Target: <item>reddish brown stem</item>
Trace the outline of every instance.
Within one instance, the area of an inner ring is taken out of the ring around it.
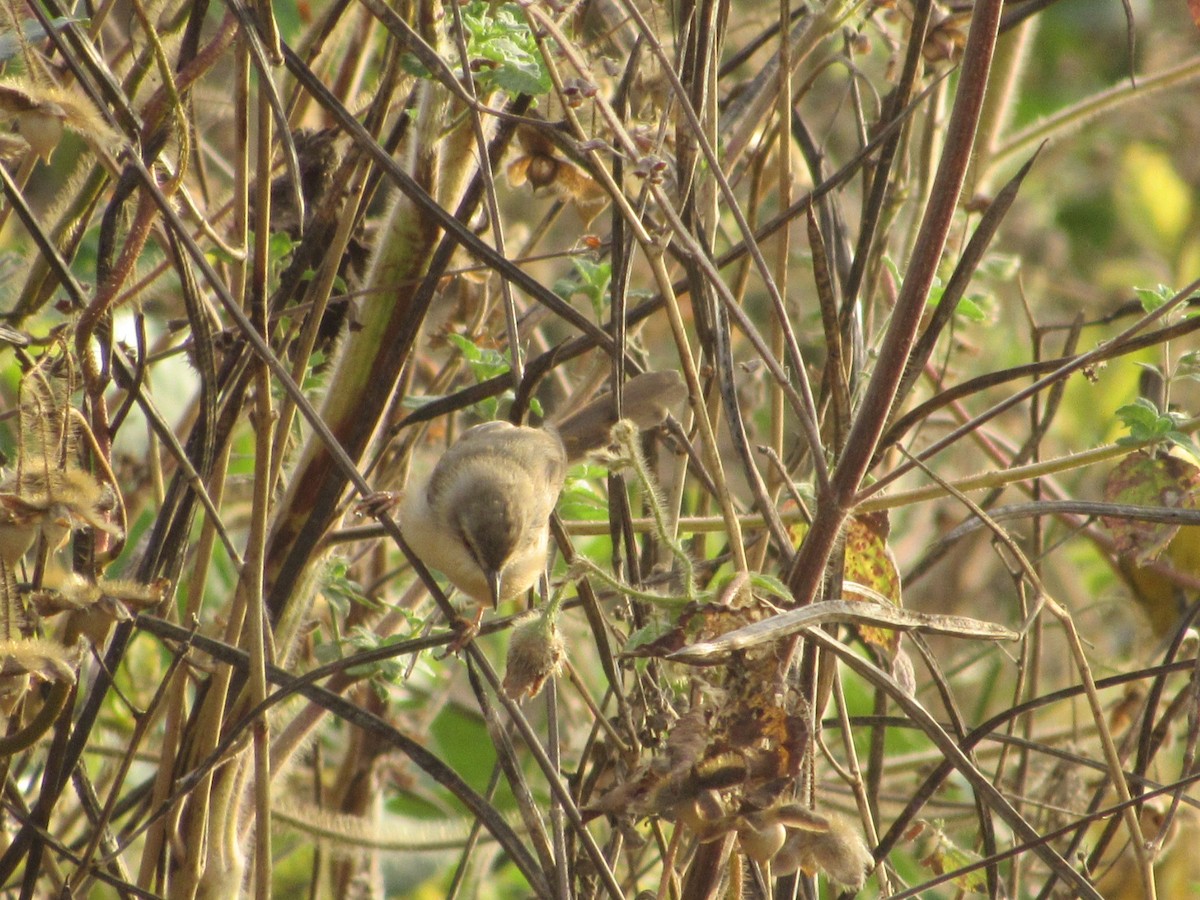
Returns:
[[[917,237],[914,252],[881,347],[879,358],[851,427],[844,452],[835,469],[828,489],[820,496],[815,520],[788,574],[787,582],[798,606],[811,602],[816,594],[825,566],[879,441],[906,366],[957,205],[970,159],[991,65],[1002,5],[1001,0],[981,0],[974,8],[958,88],[939,167]]]

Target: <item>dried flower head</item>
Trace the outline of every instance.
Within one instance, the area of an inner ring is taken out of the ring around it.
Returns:
[[[108,124],[90,101],[78,90],[38,84],[26,79],[13,79],[0,83],[0,117],[16,120],[19,132],[32,150],[48,162],[53,151],[57,147],[65,128],[72,130],[94,147],[103,148],[111,152],[120,147],[122,139]]]
[[[44,513],[43,509],[27,502],[15,493],[0,494],[0,561],[5,567],[12,568],[29,549],[37,535]]]
[[[609,202],[608,193],[580,167],[559,154],[553,142],[540,131],[528,126],[521,126],[516,133],[522,153],[509,163],[506,170],[510,184],[517,187],[527,183],[535,190],[545,188],[553,192],[561,201],[574,203],[585,225],[589,225]]]
[[[515,701],[525,697],[532,698],[538,694],[547,680],[557,673],[566,657],[566,649],[553,616],[539,615],[514,629],[509,643],[503,687],[506,694]]]
[[[799,869],[809,874],[823,873],[832,880],[856,890],[861,889],[869,870],[874,864],[874,859],[859,830],[851,821],[834,813],[826,817],[813,815],[814,820],[824,819],[823,827],[815,827],[816,821],[800,828],[789,828],[788,838],[775,858],[773,868],[776,875],[784,875]]]

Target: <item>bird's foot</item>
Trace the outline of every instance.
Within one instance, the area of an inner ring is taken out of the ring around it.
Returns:
[[[479,606],[474,619],[456,615],[449,623],[455,635],[447,646],[443,656],[456,655],[472,642],[479,633],[483,612],[483,607]]]
[[[355,516],[362,517],[368,516],[375,517],[385,513],[391,513],[399,504],[402,496],[396,492],[386,491],[371,493],[355,504],[352,511]]]

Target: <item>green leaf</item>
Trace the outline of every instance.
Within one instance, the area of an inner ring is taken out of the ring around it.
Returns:
[[[794,602],[792,593],[780,579],[764,573],[758,572],[750,574],[749,579],[752,587],[756,593],[760,593],[790,602]]]
[[[853,516],[846,528],[844,574],[845,579],[866,586],[886,598],[897,607],[902,606],[901,579],[895,559],[887,541],[890,525],[886,512]],[[899,646],[899,634],[893,630],[858,624],[857,631],[865,642],[893,657]]]
[[[608,289],[612,274],[610,262],[593,262],[585,258],[573,257],[571,261],[575,269],[575,277],[563,277],[554,284],[554,291],[566,300],[580,293],[588,298],[598,319],[604,311],[608,294]]]
[[[489,73],[489,81],[497,88],[511,94],[528,94],[532,95],[548,93],[552,85],[551,81],[538,61],[511,59]]]
[[[347,668],[347,674],[354,677],[379,678],[397,684],[402,682],[408,665],[408,654]],[[345,643],[351,654],[383,649],[410,640],[412,635],[409,633],[380,636],[369,629],[358,626],[351,633]]]
[[[1021,257],[1012,254],[994,253],[988,255],[979,265],[977,271],[978,276],[1009,284],[1016,278],[1021,269]]]
[[[349,565],[344,559],[334,558],[327,567],[322,582],[322,592],[332,607],[343,615],[347,613],[351,604],[362,605],[371,608],[379,608],[380,604],[366,595],[362,586],[349,577]]]
[[[454,770],[478,791],[485,791],[489,782],[496,757],[495,746],[481,715],[466,708],[465,704],[446,703],[430,725],[425,738],[444,763]],[[493,801],[497,806],[511,808],[512,801],[502,793]]]
[[[594,521],[607,519],[608,505],[605,495],[596,489],[592,483],[584,478],[569,478],[561,493],[558,507],[560,514],[566,518]]]
[[[986,324],[995,321],[997,317],[995,309],[996,305],[993,297],[979,292],[968,295],[961,295],[954,308],[954,316],[976,324]],[[926,305],[930,308],[936,308],[942,303],[945,291],[945,287],[939,279],[935,278],[928,295]]]
[[[1133,403],[1118,408],[1116,414],[1130,431],[1130,435],[1117,439],[1116,444],[1125,446],[1154,441],[1160,441],[1180,447],[1195,455],[1200,452],[1192,438],[1178,429],[1184,417],[1174,412],[1160,412],[1148,398],[1139,397]]]
[[[1135,287],[1133,289],[1145,311],[1152,312],[1166,304],[1176,293],[1174,289],[1160,283],[1153,288]]]
[[[639,648],[653,643],[674,627],[668,623],[654,622],[635,630],[631,633],[624,646],[624,652],[631,653]]]
[[[957,870],[972,867],[971,871],[955,875],[951,879],[951,883],[961,891],[973,893],[987,893],[986,870],[978,865],[982,858],[977,853],[959,847],[939,828],[935,830],[931,848],[919,863],[938,875],[953,873]]]
[[[405,52],[400,59],[400,64],[403,71],[407,74],[424,79],[432,79],[432,73],[414,54]]]
[[[1176,366],[1174,377],[1200,381],[1200,351],[1190,351],[1181,355]]]
[[[277,264],[293,252],[296,242],[287,232],[278,231],[271,233],[268,242],[268,256],[273,264]]]
[[[984,324],[992,321],[994,317],[991,308],[990,298],[981,294],[961,297],[955,310],[956,314],[976,324]]]
[[[572,263],[580,278],[580,290],[598,303],[601,300],[607,290],[611,277],[611,262],[593,262],[584,258],[572,257]]]
[[[452,333],[447,337],[460,351],[477,381],[484,381],[509,371],[510,366],[506,357],[498,350],[479,347],[463,335]]]
[[[1139,450],[1126,457],[1110,472],[1105,484],[1104,499],[1111,503],[1178,509],[1194,509],[1200,488],[1200,468],[1185,460],[1172,455],[1161,455]],[[1131,557],[1137,566],[1156,560],[1180,529],[1178,524],[1141,521],[1117,517],[1101,517],[1101,523],[1112,535],[1115,549],[1120,555]]]
[[[467,35],[467,53],[472,76],[478,89],[482,92],[501,90],[511,94],[546,95],[552,89],[552,81],[545,66],[541,51],[529,26],[514,3],[497,4],[474,0],[461,9],[463,25]],[[405,53],[401,62],[405,72],[428,80],[433,74],[414,55]],[[450,67],[459,78],[463,77],[456,52]]]

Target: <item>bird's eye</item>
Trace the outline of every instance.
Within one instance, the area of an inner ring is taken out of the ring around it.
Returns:
[[[461,545],[467,550],[468,554],[480,569],[484,568],[482,563],[480,554],[470,533],[461,527],[457,527],[456,529]]]

